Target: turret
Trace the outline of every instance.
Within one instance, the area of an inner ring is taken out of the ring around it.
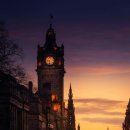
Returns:
[[[52,28],[52,24],[50,24],[50,26],[46,33],[46,41],[44,47],[47,48],[52,48],[57,47],[56,40],[56,35],[54,29]]]
[[[75,111],[73,103],[73,95],[71,85],[70,83],[69,95],[68,93],[69,98],[68,101],[68,105],[67,118],[67,129],[65,130],[76,130],[75,125]]]

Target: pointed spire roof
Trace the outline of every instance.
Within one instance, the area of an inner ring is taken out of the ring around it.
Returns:
[[[69,94],[69,100],[72,100],[73,94],[72,93],[72,89],[71,84],[70,82]]]
[[[75,125],[75,110],[73,102],[73,98],[71,97],[73,97],[71,84],[70,82],[69,94],[67,95],[69,95],[68,104],[67,118],[67,130],[76,130]],[[80,130],[80,129],[79,128],[79,130]]]
[[[130,97],[129,100],[127,107],[130,108]]]
[[[127,116],[130,115],[130,98],[127,106],[126,113]]]
[[[123,125],[123,130],[129,130],[130,126],[130,98],[127,106],[126,112],[125,115],[126,113],[125,119]]]
[[[69,93],[73,93],[72,92],[71,82],[70,84]]]
[[[50,25],[46,33],[46,41],[44,47],[57,47],[56,40],[56,35],[54,29],[52,27],[52,20],[53,16],[51,14],[50,19]]]

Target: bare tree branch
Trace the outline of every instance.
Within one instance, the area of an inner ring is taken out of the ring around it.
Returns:
[[[5,27],[5,24],[2,22],[0,22],[0,71],[5,72],[3,73],[9,74],[15,78],[16,78],[18,82],[23,83],[25,83],[26,80],[25,79],[27,78],[25,72],[25,71],[21,65],[21,64],[17,63],[22,59],[23,55],[23,52],[21,48],[15,43],[11,40],[9,38],[8,32]]]

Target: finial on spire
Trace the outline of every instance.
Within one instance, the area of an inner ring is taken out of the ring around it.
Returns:
[[[69,94],[69,98],[72,99],[73,96],[72,91],[71,84],[70,82]]]
[[[71,84],[70,82],[70,87],[69,92],[72,93],[72,89]]]
[[[53,16],[54,15],[50,14],[50,28],[52,28],[52,22]]]
[[[70,84],[70,90],[71,88],[71,82]]]

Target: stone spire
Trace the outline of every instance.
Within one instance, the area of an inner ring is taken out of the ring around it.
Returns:
[[[72,93],[71,82],[70,84],[69,95],[68,94],[69,98],[69,99],[73,101],[72,99],[73,95]]]
[[[122,124],[123,130],[130,130],[130,98],[129,100],[126,111],[125,115],[126,115],[123,125]]]
[[[80,124],[78,124],[77,130],[80,130]]]
[[[75,125],[75,111],[73,103],[73,97],[71,85],[70,83],[69,95],[68,93],[69,98],[68,101],[68,105],[67,118],[67,129],[65,130],[76,130]]]

